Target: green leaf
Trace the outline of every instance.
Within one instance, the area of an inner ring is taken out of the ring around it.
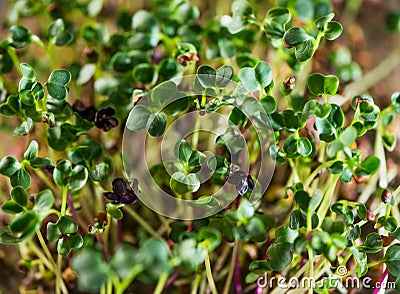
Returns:
[[[17,244],[26,239],[26,236],[22,237],[16,237],[11,234],[9,227],[4,227],[0,228],[0,244]]]
[[[400,114],[400,92],[396,92],[392,94],[391,99],[392,107],[394,111],[398,114]]]
[[[56,84],[49,83],[46,85],[49,95],[52,97],[58,100],[64,100],[66,97],[68,92],[66,87],[61,86]]]
[[[26,207],[28,203],[28,196],[25,191],[23,187],[19,186],[17,186],[13,188],[11,192],[11,196],[12,200],[16,202],[18,204],[23,207]]]
[[[323,32],[326,24],[332,20],[334,18],[335,14],[333,13],[329,13],[329,14],[322,16],[317,19],[316,18],[315,24],[316,28],[320,31]]]
[[[351,126],[344,130],[342,134],[339,135],[339,138],[330,144],[329,145],[327,151],[328,156],[330,157],[334,156],[337,152],[342,151],[347,147],[348,147],[357,139],[358,133],[355,127]]]
[[[307,61],[307,60],[311,59],[316,49],[316,44],[314,39],[312,38],[303,42],[295,47],[295,56],[298,61],[303,62]]]
[[[106,209],[107,213],[116,219],[120,219],[119,220],[123,218],[123,214],[119,207],[120,206],[115,204],[109,203],[107,203]]]
[[[207,249],[210,252],[214,251],[220,244],[221,242],[221,236],[220,232],[216,229],[211,227],[201,227],[198,233],[198,239]]]
[[[202,87],[206,89],[208,88],[212,88],[216,86],[216,78],[217,74],[216,70],[211,67],[206,65],[203,65],[198,68],[196,77],[197,79],[200,83]]]
[[[71,267],[78,273],[79,277],[79,286],[84,290],[94,292],[100,292],[101,287],[108,279],[109,265],[104,262],[101,252],[94,248],[90,247],[84,249],[80,252],[76,253],[73,258]]]
[[[370,253],[375,253],[381,251],[381,250],[383,246],[383,242],[380,235],[378,233],[372,232],[374,233],[369,233],[366,238],[366,239],[362,245],[357,246],[358,250],[363,252]]]
[[[136,105],[132,110],[129,115],[126,126],[129,130],[133,131],[137,131],[143,129],[145,129],[149,120],[151,113],[147,108],[141,105]]]
[[[380,164],[380,160],[378,157],[374,156],[368,156],[357,168],[355,172],[358,175],[365,176],[374,174],[379,168]]]
[[[19,169],[14,173],[10,176],[10,182],[13,187],[20,186],[21,186],[25,189],[28,189],[31,185],[31,177],[24,167],[22,167]]]
[[[165,114],[161,112],[157,113],[154,113],[149,116],[146,127],[148,130],[149,134],[153,136],[154,137],[160,137],[164,132],[166,128],[167,122],[167,118]]]
[[[37,141],[36,140],[32,140],[29,145],[27,149],[24,154],[24,158],[29,161],[37,157],[38,157],[38,150],[39,146]]]
[[[138,32],[152,32],[157,26],[157,21],[155,17],[150,13],[148,11],[142,10],[138,10],[134,15],[132,19],[132,28]]]
[[[229,151],[233,154],[237,153],[241,150],[246,147],[246,143],[245,140],[239,131],[235,131],[235,129],[230,127],[228,127],[225,133],[218,137],[217,136],[216,144],[225,145]]]
[[[18,136],[22,136],[26,135],[30,131],[33,126],[33,120],[29,117],[27,117],[26,120],[21,123],[20,126],[16,127],[14,131],[13,130],[13,135]]]
[[[10,228],[11,232],[16,233],[21,233],[25,236],[32,236],[36,231],[40,229],[40,224],[41,224],[38,216],[35,212],[31,211],[28,210],[19,215],[10,222]]]
[[[234,74],[233,68],[231,66],[225,65],[221,67],[216,71],[216,86],[220,88],[224,88],[225,87],[230,83],[232,78]]]
[[[118,275],[122,280],[128,277],[131,272],[133,267],[135,267],[136,264],[134,262],[137,254],[137,250],[131,246],[127,244],[121,244],[117,249],[114,254],[110,262],[110,264],[113,269]]]
[[[62,234],[57,225],[57,224],[49,222],[47,225],[46,238],[51,242],[57,242],[60,238],[62,235]]]
[[[109,176],[110,172],[110,167],[109,163],[105,162],[101,162],[97,164],[96,164],[92,170],[90,171],[90,175],[92,178],[94,180],[99,182],[105,180]]]
[[[63,100],[67,97],[68,90],[66,86],[71,80],[71,74],[69,71],[65,70],[56,70],[51,73],[51,74],[46,84],[47,89],[50,96],[58,100]]]
[[[266,260],[255,260],[251,262],[249,266],[249,270],[254,273],[257,274],[257,279],[259,275],[262,275],[268,272],[272,271],[272,269],[268,261]]]
[[[287,157],[289,158],[293,158],[298,156],[298,141],[295,137],[291,136],[288,136],[284,143],[283,149],[286,154]]]
[[[309,195],[306,191],[302,190],[300,190],[295,193],[294,198],[296,202],[303,211],[307,212],[310,200],[310,196]]]
[[[285,33],[283,37],[284,40],[286,44],[290,46],[295,47],[308,40],[310,40],[311,36],[308,35],[305,30],[299,27],[293,27],[288,30]]]
[[[385,257],[385,263],[389,271],[393,276],[398,277],[400,276],[400,244],[393,244],[387,249],[384,259]]]
[[[50,189],[46,189],[39,192],[35,199],[35,205],[33,209],[39,216],[40,214],[41,219],[43,219],[50,213],[49,211],[52,207],[54,203],[54,198],[53,194]]]
[[[337,160],[339,161],[335,161],[329,168],[328,166],[328,171],[333,174],[340,174],[342,173],[344,169],[344,165],[343,161]]]
[[[200,187],[200,182],[196,176],[195,174],[186,174],[182,172],[175,172],[172,176],[170,180],[170,183],[171,189],[177,193],[182,195],[189,192],[196,192]]]
[[[276,39],[280,39],[284,36],[285,30],[285,24],[287,24],[291,19],[291,15],[288,9],[286,8],[277,7],[269,10],[263,24],[265,32],[272,38]]]
[[[263,89],[272,83],[272,71],[270,66],[265,61],[261,61],[253,68],[246,67],[241,69],[239,73],[239,77],[243,85],[247,91],[252,92],[261,89],[259,88]]]
[[[2,206],[2,210],[7,213],[12,214],[16,214],[21,212],[24,211],[24,208],[19,204],[13,200],[9,200],[9,201],[4,202]]]
[[[253,8],[251,4],[247,1],[243,0],[236,0],[232,3],[231,8],[231,10],[234,15],[245,17],[251,16],[253,13]]]
[[[86,184],[88,177],[88,171],[86,167],[82,165],[76,165],[70,174],[70,177],[68,183],[68,189],[75,191],[79,190]]]
[[[312,144],[309,139],[305,138],[300,138],[298,141],[297,152],[302,156],[307,157],[311,155],[313,150],[313,148]]]
[[[61,160],[56,166],[53,173],[54,180],[57,185],[62,186],[67,186],[69,181],[71,172],[72,172],[72,168],[70,162],[66,160]]]
[[[18,160],[11,156],[5,156],[7,157],[3,157],[0,162],[0,174],[4,175],[8,177],[12,176],[13,174],[21,168],[21,166]]]
[[[149,83],[153,83],[156,80],[157,76],[157,72],[153,65],[147,64],[142,63],[134,67],[133,74],[134,78],[138,81],[145,84]]]
[[[176,157],[181,161],[185,163],[188,163],[191,156],[193,150],[192,149],[188,142],[186,140],[182,139],[175,144],[174,152]]]
[[[276,271],[283,271],[291,262],[293,258],[292,251],[292,245],[289,243],[284,243],[276,244],[278,243],[274,243],[267,249],[268,261],[268,262],[272,269]]]
[[[357,273],[358,277],[361,277],[365,275],[368,271],[367,258],[367,254],[358,250],[354,247],[352,247],[351,246],[350,251],[355,259],[357,264]]]
[[[272,81],[272,72],[271,68],[267,62],[261,61],[259,62],[258,62],[254,70],[255,70],[255,76],[262,89],[270,85]]]
[[[343,28],[341,24],[335,21],[330,21],[325,25],[324,32],[324,37],[328,40],[334,40],[338,38],[341,34],[343,30]]]
[[[323,75],[318,73],[314,73],[314,74],[309,75],[307,82],[308,86],[308,88],[312,94],[316,96],[329,95],[335,95],[337,91],[339,85],[339,81],[337,77],[332,75],[325,76]]]
[[[397,219],[391,216],[387,217],[386,216],[382,216],[380,217],[379,217],[376,224],[378,227],[383,226],[385,229],[387,231],[391,233],[392,233],[397,229],[398,225]]]
[[[18,25],[12,25],[10,29],[11,39],[12,41],[10,45],[18,49],[27,46],[31,41],[31,34],[29,30],[22,26]]]
[[[57,226],[61,233],[64,235],[76,233],[78,229],[78,226],[72,218],[73,217],[67,216],[63,216],[58,220],[57,225]]]
[[[63,86],[67,85],[71,80],[71,74],[69,71],[65,70],[56,70],[52,72],[49,77],[48,82],[51,83]]]

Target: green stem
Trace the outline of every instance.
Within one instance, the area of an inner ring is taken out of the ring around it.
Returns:
[[[156,286],[156,288],[154,292],[154,294],[161,294],[163,290],[165,284],[168,278],[168,274],[169,273],[165,272],[163,273],[162,273],[160,277]]]
[[[368,268],[375,267],[373,266],[379,265],[385,262],[385,259],[383,258],[369,263],[367,265]],[[357,269],[353,269],[355,270],[348,271],[346,275],[347,276],[349,276],[358,272],[358,270]]]
[[[202,276],[198,274],[196,274],[194,281],[192,284],[191,293],[189,294],[197,294],[199,285],[202,278]]]
[[[386,211],[385,216],[387,219],[390,215],[391,210],[392,206],[390,204],[386,204]]]
[[[193,131],[192,140],[192,147],[195,151],[197,149],[199,140],[199,130],[201,123],[201,117],[199,114],[196,119],[195,126]]]
[[[56,275],[55,292],[56,294],[60,294],[62,292],[60,292],[62,280],[62,268],[61,270],[62,264],[62,256],[59,254],[58,253],[57,260],[57,265],[55,271],[56,271]]]
[[[300,182],[300,179],[298,173],[297,168],[292,159],[290,158],[289,157],[288,161],[291,167],[294,179],[294,183]]]
[[[336,160],[332,160],[327,162],[326,162],[317,167],[309,176],[306,180],[304,184],[304,188],[305,190],[309,187],[311,183],[315,178],[321,170],[328,167],[333,164]]]
[[[131,208],[127,206],[124,206],[124,210],[126,210],[131,216],[133,218],[151,235],[154,237],[159,237],[156,231],[149,225],[147,221],[142,218],[139,214]]]
[[[208,252],[205,259],[205,263],[206,273],[207,278],[210,288],[212,294],[218,294],[218,292],[213,278],[211,266],[210,261],[209,255]]]
[[[22,71],[20,67],[20,63],[17,55],[14,49],[10,47],[7,50],[7,52],[11,59],[13,63],[13,64],[20,76],[23,76]]]
[[[319,221],[319,224],[322,224],[323,219],[327,213],[329,209],[335,190],[337,181],[338,181],[339,177],[339,175],[330,175],[330,177],[327,182],[328,187],[329,187],[325,195],[322,203],[319,208],[317,212]]]
[[[143,266],[139,264],[137,265],[136,265],[131,269],[129,273],[124,279],[121,283],[118,283],[118,277],[116,280],[115,286],[116,290],[115,294],[123,294],[124,292],[129,286],[138,274],[143,270]]]
[[[63,188],[62,186],[62,197],[61,210],[60,210],[62,215],[65,215],[66,213],[67,199],[68,193],[68,189],[65,185]]]
[[[223,290],[223,294],[228,294],[231,286],[232,280],[234,274],[236,258],[237,258],[237,254],[239,249],[239,240],[235,240],[232,253],[232,256],[229,269],[228,276]]]

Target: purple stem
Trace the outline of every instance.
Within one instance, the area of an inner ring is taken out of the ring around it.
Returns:
[[[378,283],[373,293],[374,294],[378,294],[384,281],[388,274],[388,269],[385,269],[385,270],[382,275],[379,281],[379,285]]]
[[[179,275],[179,270],[177,270],[169,277],[164,286],[164,289],[168,288],[174,281]]]
[[[266,246],[265,251],[263,256],[263,260],[267,260],[268,259],[268,255],[266,253],[268,248],[271,246],[275,239],[273,238],[271,239],[268,230],[266,233],[267,240],[266,241]],[[262,289],[257,283],[257,287],[255,291],[255,294],[262,294]]]
[[[305,260],[306,260],[303,256],[299,264],[299,268],[302,268],[304,266],[305,262]]]
[[[69,208],[70,206],[71,215],[73,219],[78,226],[78,232],[80,232],[79,223],[78,225],[78,220],[76,212],[73,201],[72,196],[70,190],[68,190],[67,195],[67,201]]]
[[[239,261],[240,251],[240,246],[237,251],[236,257],[235,260],[235,269],[234,273],[235,279],[235,289],[237,294],[241,294],[242,292],[241,280],[240,273],[240,265]]]

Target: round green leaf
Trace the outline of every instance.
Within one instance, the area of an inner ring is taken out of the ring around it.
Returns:
[[[31,185],[31,177],[29,173],[27,172],[25,168],[22,167],[19,169],[14,173],[10,176],[10,182],[13,187],[20,186],[21,186],[25,189],[28,189]]]
[[[18,204],[23,207],[26,207],[28,203],[28,196],[25,191],[23,187],[19,186],[17,186],[13,188],[11,192],[11,196],[12,200],[16,202]]]
[[[7,157],[3,157],[0,162],[0,174],[4,175],[8,177],[9,177],[15,173],[15,172],[21,168],[21,166],[18,160],[11,156],[5,156]]]
[[[38,150],[39,146],[37,141],[36,140],[32,140],[29,145],[27,149],[24,154],[24,158],[29,161],[37,157],[38,157]]]
[[[175,172],[172,176],[170,180],[170,185],[172,190],[173,190],[177,193],[182,195],[189,192],[196,192],[200,187],[200,183],[195,174],[186,174],[182,172]]]
[[[154,137],[159,137],[164,133],[167,123],[167,118],[165,114],[161,112],[159,113],[155,113],[151,114],[147,122],[146,128],[148,129],[149,134],[153,136]]]

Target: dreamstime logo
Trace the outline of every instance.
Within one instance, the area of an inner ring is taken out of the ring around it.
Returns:
[[[272,288],[277,287],[281,289],[292,289],[296,288],[298,289],[321,288],[331,288],[362,289],[360,288],[369,289],[395,289],[395,282],[388,281],[380,282],[376,282],[374,285],[372,278],[368,277],[362,277],[362,278],[351,276],[347,276],[347,268],[344,266],[339,266],[336,271],[337,274],[330,274],[329,276],[318,279],[311,277],[302,277],[304,278],[293,277],[289,278],[272,276],[268,278],[268,272],[258,278],[257,283],[258,287],[263,288],[267,287]]]
[[[229,155],[224,154],[230,163],[226,170],[236,170],[251,175],[251,179],[256,179],[254,188],[246,182],[245,190],[250,191],[249,200],[253,204],[263,196],[271,180],[275,165],[269,154],[269,146],[274,143],[274,135],[267,115],[259,100],[249,94],[242,85],[223,77],[196,74],[182,77],[162,83],[144,96],[133,108],[130,112],[124,132],[122,149],[125,175],[130,180],[138,178],[141,190],[138,197],[147,207],[165,216],[177,219],[196,219],[210,216],[220,211],[232,202],[238,196],[238,184],[234,184],[230,173],[227,181],[220,183],[221,187],[216,191],[213,176],[221,171],[221,156],[217,156],[217,143],[225,145]],[[198,167],[191,169],[178,160],[180,149],[178,144],[184,138],[186,147],[200,151],[181,155],[189,162],[198,159]],[[237,126],[237,120],[241,120],[243,129],[252,126],[252,137],[247,139]],[[258,158],[250,158],[249,148],[258,153]],[[246,140],[252,142],[246,145]]]

